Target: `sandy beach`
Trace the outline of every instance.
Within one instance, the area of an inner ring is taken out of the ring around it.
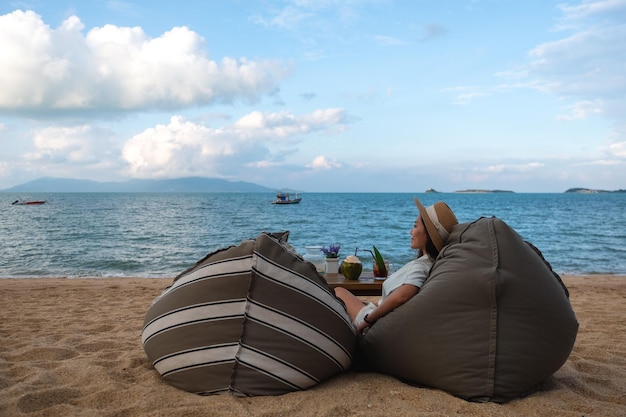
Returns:
[[[391,377],[372,373],[347,372],[308,390],[275,397],[238,398],[228,395],[202,397],[179,390],[163,382],[148,361],[140,343],[140,335],[145,313],[152,300],[170,283],[171,279],[0,279],[0,416],[297,416],[587,416],[626,416],[626,277],[621,276],[563,277],[571,294],[570,298],[580,324],[577,341],[567,363],[535,393],[502,405],[470,403],[438,390],[410,386]]]

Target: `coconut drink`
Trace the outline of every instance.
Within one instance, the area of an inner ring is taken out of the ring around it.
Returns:
[[[350,255],[343,261],[341,266],[340,271],[348,280],[357,280],[361,274],[362,270],[362,264],[359,258],[354,255]]]

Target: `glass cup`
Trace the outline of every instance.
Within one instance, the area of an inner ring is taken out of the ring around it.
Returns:
[[[318,273],[324,273],[325,267],[325,258],[321,251],[322,246],[305,246],[306,252],[303,256],[303,259],[310,262],[315,266]]]
[[[376,262],[373,262],[373,274],[375,278],[379,278],[384,279],[394,272],[389,269],[393,268],[393,264],[391,264],[387,261],[384,262],[386,270],[384,273],[379,268]]]

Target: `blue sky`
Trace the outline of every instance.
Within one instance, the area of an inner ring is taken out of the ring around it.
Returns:
[[[572,187],[612,189],[626,188],[626,0],[530,1],[309,0],[209,1],[87,1],[34,0],[0,2],[0,190],[44,176],[116,181],[134,178],[171,178],[198,176],[247,181],[274,188],[291,188],[309,192],[356,191],[422,192],[428,188],[451,191],[473,188],[512,190],[518,192],[561,192]]]

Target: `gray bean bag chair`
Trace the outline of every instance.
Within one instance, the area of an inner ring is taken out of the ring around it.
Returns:
[[[242,396],[275,395],[308,388],[351,367],[358,339],[342,304],[312,264],[305,261],[286,243],[288,232],[273,235],[264,233],[257,238],[210,254],[189,270],[176,277],[173,283],[153,302],[146,315],[142,335],[143,348],[153,365],[166,381],[181,389],[199,394],[228,393]]]
[[[428,278],[420,292],[405,304],[377,321],[360,341],[360,350],[366,364],[374,370],[392,375],[411,383],[438,388],[467,400],[503,402],[528,393],[562,366],[572,350],[577,333],[578,323],[569,302],[567,289],[538,251],[498,218],[482,218],[474,222],[456,226],[435,263]]]

